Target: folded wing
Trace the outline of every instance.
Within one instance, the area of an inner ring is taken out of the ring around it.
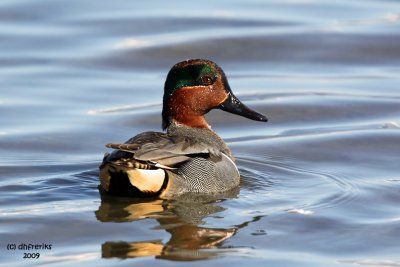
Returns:
[[[169,136],[168,134],[157,132],[145,132],[132,138],[123,144],[108,144],[105,146],[118,150],[108,156],[107,161],[114,161],[123,158],[128,158],[140,162],[144,162],[157,167],[164,168],[173,168],[178,165],[187,161],[194,157],[201,157],[210,158],[215,161],[221,160],[221,152],[217,149],[204,143],[189,137],[179,136]]]

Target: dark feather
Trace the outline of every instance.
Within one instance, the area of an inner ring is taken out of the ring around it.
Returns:
[[[129,157],[133,160],[151,163],[152,164],[160,164],[169,167],[173,167],[185,162],[195,156],[200,156],[210,158],[215,161],[221,159],[221,152],[209,145],[189,137],[179,136],[169,136],[168,134],[157,132],[144,132],[130,139],[125,144],[108,144],[105,146],[117,150],[106,160],[110,161],[114,161],[121,157]]]

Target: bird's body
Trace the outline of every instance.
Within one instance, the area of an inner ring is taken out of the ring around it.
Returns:
[[[111,154],[106,154],[100,167],[100,178],[102,191],[112,195],[136,197],[158,196],[164,198],[170,198],[187,193],[220,193],[238,186],[240,179],[240,175],[231,152],[225,143],[211,128],[207,123],[203,115],[210,110],[218,107],[229,112],[235,113],[255,120],[266,121],[266,117],[247,108],[234,96],[230,89],[223,71],[213,62],[206,60],[188,60],[177,64],[170,70],[165,84],[163,113],[163,127],[167,133],[157,132],[148,132],[142,133],[130,139],[125,144],[110,144],[106,146],[115,149]]]

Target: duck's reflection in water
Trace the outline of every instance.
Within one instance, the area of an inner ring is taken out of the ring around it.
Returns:
[[[118,198],[102,197],[102,201],[98,211],[96,211],[96,216],[99,221],[106,222],[124,222],[150,218],[157,220],[161,228],[166,230],[171,236],[170,240],[164,244],[161,240],[150,240],[139,242],[105,242],[102,246],[102,257],[105,258],[117,257],[122,259],[127,258],[149,256],[153,256],[164,259],[188,261],[189,260],[201,260],[216,257],[228,249],[231,250],[235,248],[217,249],[222,247],[225,240],[235,235],[238,230],[248,224],[261,218],[256,217],[251,220],[229,228],[212,228],[202,227],[203,219],[211,215],[226,210],[218,204],[224,199],[237,196],[239,190],[235,190],[221,196],[211,196],[188,195],[175,200],[146,200],[148,201]]]

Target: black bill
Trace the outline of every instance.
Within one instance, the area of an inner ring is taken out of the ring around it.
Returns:
[[[229,92],[228,98],[221,104],[218,107],[222,110],[235,114],[248,118],[252,120],[261,121],[267,122],[268,120],[265,116],[249,108],[242,103],[237,97],[232,94],[232,92]]]

